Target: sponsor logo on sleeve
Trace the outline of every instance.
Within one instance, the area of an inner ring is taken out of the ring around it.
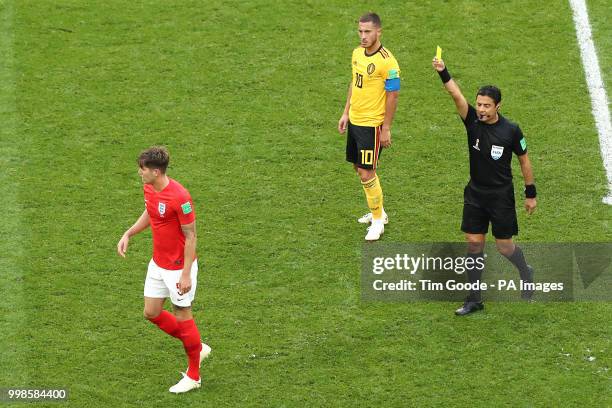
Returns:
[[[399,78],[399,71],[395,69],[392,69],[388,71],[388,79],[394,79]]]
[[[190,202],[186,202],[181,205],[181,208],[183,212],[183,214],[188,214],[192,212],[192,207]]]

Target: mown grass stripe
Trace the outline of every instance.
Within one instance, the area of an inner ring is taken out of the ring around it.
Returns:
[[[9,1],[1,1],[0,6],[0,151],[0,210],[2,214],[0,248],[0,292],[2,299],[0,306],[0,386],[13,387],[26,386],[28,377],[27,369],[23,363],[25,353],[21,335],[24,322],[22,279],[23,275],[22,267],[24,242],[21,212],[17,193],[19,189],[19,178],[21,173],[20,158],[20,139],[18,134],[15,86],[15,71],[13,45],[13,3]]]

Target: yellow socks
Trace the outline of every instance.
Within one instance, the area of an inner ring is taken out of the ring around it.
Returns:
[[[365,193],[368,205],[374,219],[381,219],[383,211],[383,195],[381,186],[377,175],[373,179],[363,182],[362,180],[362,185]]]

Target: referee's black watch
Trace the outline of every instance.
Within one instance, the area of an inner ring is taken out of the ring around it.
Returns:
[[[531,185],[525,185],[525,191],[524,189],[525,195],[525,197],[529,199],[536,198],[537,194],[536,190],[536,186],[533,184],[529,184]]]

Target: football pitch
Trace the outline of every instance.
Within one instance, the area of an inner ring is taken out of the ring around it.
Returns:
[[[522,0],[381,2],[310,1],[14,1],[0,0],[0,190],[3,214],[0,266],[0,388],[63,388],[69,391],[68,401],[35,406],[360,407],[406,406],[423,407],[599,407],[612,406],[611,302],[517,303],[489,302],[484,312],[461,318],[454,317],[455,302],[382,303],[361,301],[360,274],[364,227],[355,220],[367,211],[359,180],[344,159],[345,137],[336,130],[350,80],[350,54],[358,44],[356,21],[367,10],[377,11],[383,22],[382,44],[393,52],[401,67],[402,89],[392,131],[393,147],[382,152],[379,170],[389,218],[383,242],[461,242],[462,191],[469,174],[464,128],[430,63],[439,44],[449,69],[471,103],[479,86],[494,83],[503,91],[502,113],[519,123],[527,139],[538,190],[538,211],[530,217],[522,209],[522,181],[517,160],[513,160],[521,242],[612,242],[612,207],[602,203],[607,184],[569,3],[565,1],[537,2]],[[190,189],[198,216],[198,252],[201,268],[194,312],[203,338],[214,350],[202,367],[203,388],[178,397],[167,392],[187,365],[181,345],[142,317],[142,287],[151,250],[150,231],[132,238],[126,260],[116,256],[116,242],[143,211],[142,186],[135,161],[141,150],[157,143],[167,146],[172,157],[168,174]],[[612,91],[612,6],[609,0],[587,1],[601,69],[609,96]]]

